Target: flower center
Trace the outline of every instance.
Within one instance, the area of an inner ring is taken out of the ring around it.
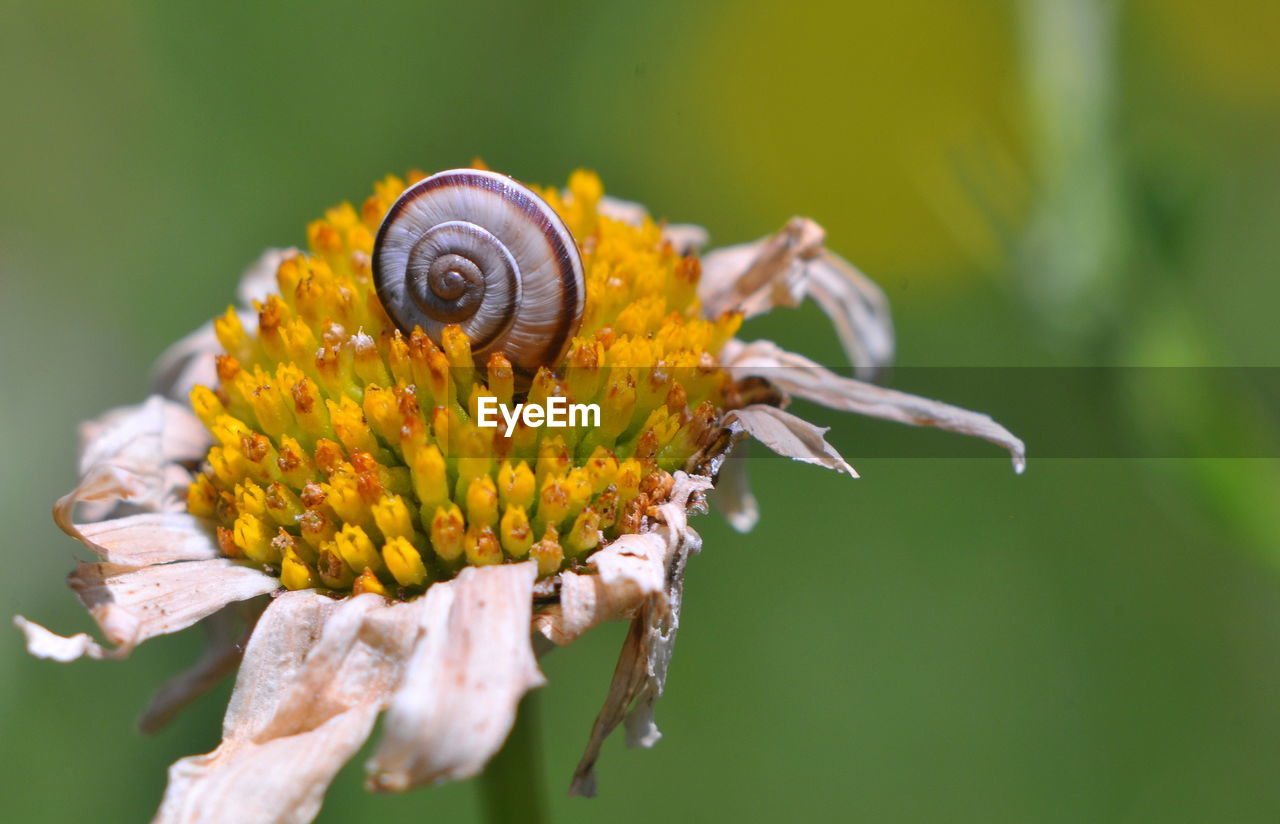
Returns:
[[[635,227],[599,215],[600,183],[592,174],[576,173],[566,193],[542,192],[579,240],[587,279],[583,325],[562,361],[541,368],[526,391],[518,394],[512,364],[499,353],[476,365],[469,338],[457,327],[445,327],[438,344],[417,328],[406,335],[391,323],[375,295],[369,265],[373,233],[405,184],[394,177],[379,183],[359,214],[345,203],[309,226],[309,252],[284,259],[277,272],[278,291],[256,305],[257,332],[248,331],[233,308],[214,322],[225,353],[218,358],[218,385],[193,390],[192,405],[216,440],[188,493],[188,510],[216,521],[222,551],[275,570],[286,588],[317,588],[408,597],[468,564],[478,565],[535,559],[543,576],[577,564],[610,539],[637,530],[646,511],[669,491],[670,472],[684,466],[717,420],[729,379],[714,357],[738,325],[739,317],[703,320],[696,299],[697,259],[677,255],[651,221]],[[450,253],[432,257],[418,277],[420,296],[462,311],[485,288],[473,262]],[[536,426],[528,408],[569,404],[595,405],[598,414],[558,427]],[[492,410],[519,408],[527,414],[493,422]]]

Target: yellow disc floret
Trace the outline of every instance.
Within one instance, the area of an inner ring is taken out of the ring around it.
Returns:
[[[400,330],[388,319],[373,288],[369,261],[378,224],[407,184],[393,175],[378,183],[359,211],[344,203],[307,227],[309,252],[289,256],[277,267],[278,292],[253,305],[258,315],[254,332],[231,307],[213,323],[224,353],[217,358],[217,387],[195,387],[190,402],[214,437],[205,466],[188,490],[188,510],[216,522],[221,551],[275,570],[288,589],[319,588],[407,597],[462,567],[533,559],[543,577],[580,562],[612,538],[639,529],[646,512],[670,490],[670,472],[686,464],[716,423],[729,382],[715,356],[740,323],[737,316],[703,320],[697,300],[698,259],[676,253],[653,221],[634,226],[599,214],[602,186],[594,173],[576,172],[565,191],[539,190],[576,237],[584,264],[586,296],[582,326],[561,362],[543,365],[527,388],[518,386],[511,363],[501,354],[474,359],[470,341],[458,327],[447,327],[435,342],[420,329]],[[530,415],[491,422],[484,411],[514,406],[554,408],[555,400],[598,407],[598,419],[585,413],[562,428],[544,428]]]

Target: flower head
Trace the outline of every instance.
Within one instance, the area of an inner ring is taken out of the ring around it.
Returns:
[[[826,250],[818,225],[798,217],[771,238],[699,256],[701,229],[655,223],[640,206],[605,197],[596,176],[579,171],[563,191],[539,190],[577,242],[585,289],[581,321],[556,359],[528,372],[503,353],[476,346],[461,326],[403,328],[392,321],[375,288],[371,263],[378,227],[407,184],[388,176],[359,209],[345,203],[308,226],[308,250],[270,251],[247,275],[235,306],[178,344],[160,361],[158,395],[85,425],[80,484],[55,505],[55,521],[100,559],[79,565],[69,581],[113,647],[82,634],[65,639],[19,616],[31,653],[48,658],[122,657],[148,638],[206,621],[216,640],[203,659],[160,691],[140,723],[151,730],[240,663],[219,749],[175,763],[158,820],[311,820],[332,777],[386,712],[383,738],[367,768],[370,789],[395,790],[474,775],[503,743],[522,694],[542,684],[530,632],[563,646],[603,620],[630,619],[633,627],[572,786],[590,795],[600,743],[626,717],[629,741],[649,746],[658,739],[651,713],[664,681],[678,623],[685,562],[702,544],[686,522],[711,490],[733,525],[748,530],[758,514],[733,446],[749,435],[780,454],[854,474],[818,429],[782,409],[790,394],[844,410],[974,434],[1008,447],[1021,469],[1022,443],[987,417],[838,376],[769,342],[732,339],[743,318],[812,296],[831,317],[858,372],[871,375],[892,356],[893,338],[883,294],[851,265]],[[488,427],[484,412],[516,403],[553,407],[557,399],[599,410],[554,430],[523,417]]]
[[[376,230],[405,183],[389,177],[359,210],[339,206],[309,226],[310,252],[287,255],[278,263],[275,292],[253,303],[256,335],[232,306],[213,325],[223,351],[216,359],[217,385],[193,388],[190,403],[215,441],[187,494],[187,511],[215,522],[222,554],[276,570],[284,587],[411,597],[462,568],[533,559],[543,579],[583,561],[604,542],[637,531],[649,506],[665,499],[673,471],[684,467],[722,414],[731,380],[717,358],[742,318],[732,311],[705,320],[698,309],[698,258],[679,255],[652,221],[634,225],[599,217],[601,186],[593,174],[577,173],[565,193],[543,192],[580,241],[586,285],[582,323],[560,361],[544,364],[525,382],[502,351],[478,357],[461,325],[446,325],[434,340],[420,325],[404,331],[391,321],[375,293],[370,263]],[[512,404],[518,391],[526,405],[541,406],[561,398],[572,412],[565,427],[545,428],[521,419],[496,427],[495,411]]]

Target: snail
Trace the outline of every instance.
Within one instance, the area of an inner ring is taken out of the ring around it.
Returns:
[[[467,333],[478,364],[500,351],[511,361],[516,373],[527,380],[542,366],[558,363],[581,324],[585,293],[583,268],[577,245],[565,223],[541,197],[513,179],[490,171],[457,169],[439,172],[409,187],[390,208],[377,233],[372,259],[373,277],[378,296],[392,321],[406,334],[418,326],[438,344],[444,327],[456,323]]]

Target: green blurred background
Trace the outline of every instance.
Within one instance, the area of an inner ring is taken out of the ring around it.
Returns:
[[[1,2],[0,7],[0,301],[3,605],[68,633],[91,625],[62,582],[79,551],[48,519],[52,500],[72,485],[76,422],[145,394],[147,366],[165,345],[226,306],[241,268],[266,246],[302,243],[305,223],[337,200],[362,198],[382,173],[463,165],[474,156],[523,179],[556,183],[579,165],[599,170],[610,192],[647,203],[657,214],[708,225],[717,244],[756,238],[800,212],[826,225],[831,245],[881,281],[894,304],[904,366],[1277,365],[1280,226],[1280,7],[1268,0],[1088,2],[743,2],[356,4]],[[707,548],[691,566],[681,637],[658,717],[666,738],[651,752],[607,746],[596,801],[567,799],[563,792],[611,674],[624,627],[608,627],[545,660],[546,773],[558,821],[674,821],[1273,822],[1280,819],[1280,474],[1276,460],[1034,460],[1020,479],[1003,459],[850,460],[864,475],[858,482],[787,462],[761,462],[753,479],[765,517],[754,534],[738,537],[715,515],[699,520]],[[216,745],[227,684],[152,740],[135,734],[132,721],[159,682],[198,654],[198,632],[150,642],[127,661],[61,665],[28,659],[15,630],[0,634],[1,796],[12,821],[136,821],[155,810],[169,761]],[[1165,442],[1275,455],[1276,422],[1259,413],[1252,388],[1224,376],[1208,406],[1121,386],[1099,406],[1157,453]],[[477,820],[479,799],[469,783],[381,798],[360,790],[360,757],[335,781],[320,821]],[[745,332],[838,364],[836,339],[809,306],[749,324]],[[847,420],[848,432],[874,440],[885,426]],[[976,405],[998,416],[1015,387]]]

